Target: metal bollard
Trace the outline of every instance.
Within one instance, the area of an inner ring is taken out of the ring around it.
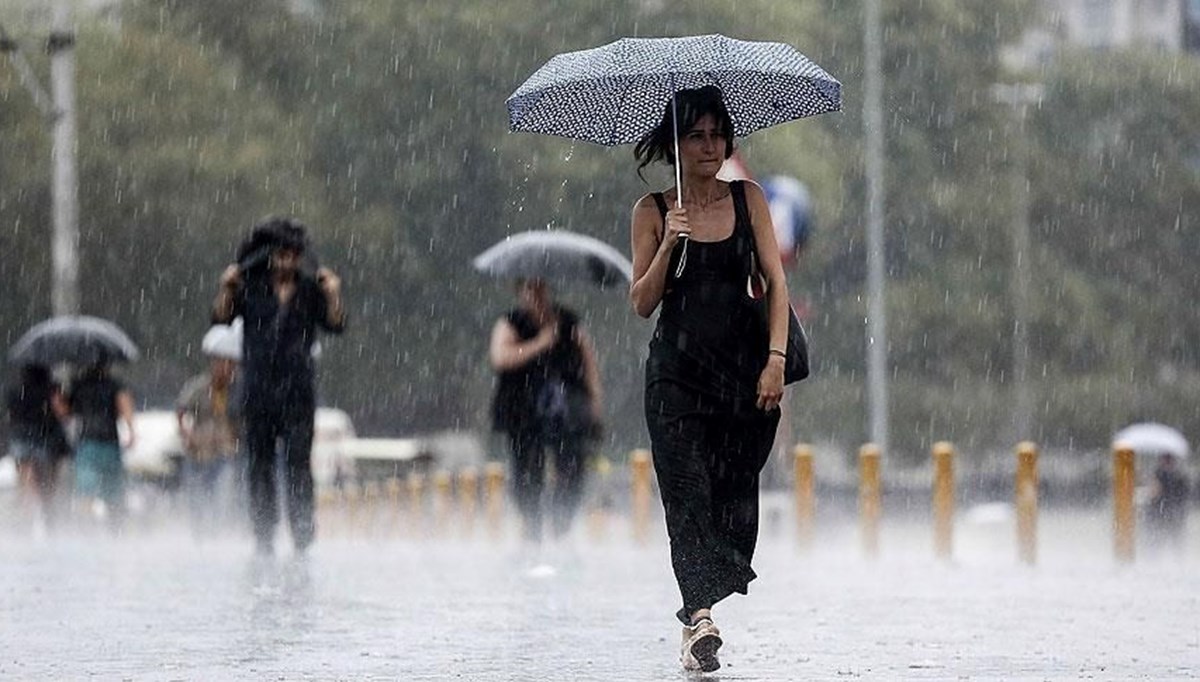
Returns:
[[[409,473],[406,481],[409,501],[409,531],[412,536],[419,537],[423,526],[424,478],[420,473],[414,471]]]
[[[359,485],[355,483],[346,483],[342,489],[342,497],[344,505],[345,523],[347,535],[352,536],[356,535],[359,530],[360,512],[360,504],[361,490]]]
[[[367,535],[374,535],[378,528],[377,519],[379,507],[380,493],[380,485],[378,481],[369,481],[363,484],[362,490],[363,504],[363,518],[360,524]]]
[[[612,464],[608,457],[601,455],[594,459],[595,480],[592,488],[600,492],[594,504],[589,510],[587,516],[587,533],[592,544],[597,545],[601,544],[608,539],[608,529],[612,503],[609,480],[612,472]]]
[[[433,476],[433,485],[434,497],[433,502],[434,528],[439,537],[444,536],[450,521],[452,486],[452,478],[450,472],[443,470],[437,470]]]
[[[475,520],[477,513],[478,483],[478,476],[476,470],[470,466],[459,472],[457,489],[463,534],[468,537],[473,533]]]
[[[388,510],[384,515],[385,521],[385,530],[390,534],[394,534],[399,525],[394,522],[395,518],[399,513],[401,506],[401,499],[403,491],[403,487],[399,479],[393,476],[387,479],[385,486],[388,502],[387,506]]]
[[[1030,565],[1035,564],[1037,559],[1038,493],[1039,478],[1038,473],[1038,449],[1035,443],[1025,441],[1017,445],[1017,457],[1018,461],[1015,484],[1015,504],[1016,508],[1018,557],[1021,562]]]
[[[319,489],[317,496],[317,514],[320,527],[328,529],[332,529],[336,527],[337,503],[337,493],[336,489],[329,487],[324,487]]]
[[[631,467],[632,519],[634,540],[639,544],[645,544],[649,537],[650,510],[652,493],[651,486],[651,454],[649,450],[637,449],[632,452],[630,457]]]
[[[875,444],[868,443],[861,447],[859,453],[859,471],[860,477],[859,494],[860,530],[863,550],[866,557],[873,559],[879,555],[879,526],[881,514],[881,496],[880,473],[881,451]]]
[[[813,538],[815,501],[814,495],[813,452],[811,446],[801,443],[794,448],[795,495],[796,509],[797,539],[799,546],[803,551],[811,548]]]
[[[504,502],[504,472],[503,465],[497,462],[489,462],[485,468],[485,506],[489,535],[494,539],[498,539],[502,533],[502,526]]]
[[[934,444],[932,451],[934,462],[933,503],[934,541],[935,555],[940,559],[951,559],[953,552],[953,519],[955,502],[954,479],[954,463],[955,453],[953,445],[948,442],[939,442]]]
[[[1134,451],[1127,445],[1120,443],[1114,445],[1113,462],[1114,555],[1119,563],[1128,564],[1134,562],[1135,552],[1135,518],[1134,493],[1136,478]]]

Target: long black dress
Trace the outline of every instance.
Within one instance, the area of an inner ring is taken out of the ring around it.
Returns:
[[[735,209],[735,226],[731,237],[715,242],[689,241],[686,267],[679,277],[674,276],[682,247],[677,245],[671,256],[668,280],[646,366],[645,410],[653,451],[653,461],[664,506],[674,571],[684,603],[677,615],[686,626],[693,611],[709,607],[734,592],[746,594],[748,583],[757,576],[750,566],[757,538],[759,474],[773,446],[780,410],[763,411],[755,406],[758,379],[767,360],[769,336],[750,306],[745,287],[753,234],[742,182],[730,183]],[[653,196],[665,218],[666,206],[660,193]]]

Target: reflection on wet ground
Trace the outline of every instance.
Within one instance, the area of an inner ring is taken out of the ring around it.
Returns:
[[[115,538],[68,533],[37,543],[6,531],[0,573],[1,679],[139,679],[678,680],[676,594],[662,536],[641,548],[613,533],[604,542],[590,543],[582,530],[569,544],[534,552],[507,541],[323,537],[306,558],[255,558],[248,539],[227,536],[198,546],[183,532],[164,527]],[[1200,609],[1196,523],[1186,557],[1141,557],[1135,566],[1120,568],[1112,561],[1105,511],[1048,516],[1042,525],[1042,558],[1035,568],[1016,563],[1010,527],[987,522],[958,528],[955,562],[933,561],[928,525],[916,520],[889,522],[879,561],[861,560],[852,518],[824,526],[810,552],[798,552],[788,531],[765,526],[752,592],[719,605],[715,614],[726,638],[721,673],[704,679],[739,680],[826,679],[1184,679],[1199,675],[1200,635],[1194,616]]]

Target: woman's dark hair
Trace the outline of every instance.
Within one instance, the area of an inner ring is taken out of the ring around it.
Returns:
[[[20,370],[21,378],[21,383],[26,386],[49,386],[52,381],[52,375],[50,369],[44,365],[34,363],[23,365]]]
[[[734,134],[732,120],[724,103],[720,89],[712,85],[679,91],[675,94],[679,136],[684,136],[705,115],[712,115],[726,142],[724,158],[728,159],[734,152]],[[638,141],[634,149],[634,157],[639,160],[638,173],[643,180],[642,171],[647,165],[659,161],[674,165],[676,161],[674,155],[674,125],[671,105],[668,100],[662,121]]]
[[[109,374],[110,364],[104,360],[100,360],[91,363],[81,368],[77,374],[77,381],[98,381],[106,378]]]

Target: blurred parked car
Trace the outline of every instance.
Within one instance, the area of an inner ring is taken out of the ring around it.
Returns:
[[[355,476],[354,461],[346,455],[346,445],[355,439],[355,431],[351,418],[345,411],[334,408],[318,408],[316,414],[314,441],[312,451],[312,467],[317,488],[335,486]]]
[[[133,447],[125,450],[123,454],[124,467],[133,479],[154,483],[166,489],[175,489],[178,485],[184,454],[175,413],[171,410],[147,410],[135,413],[134,424],[136,438]],[[353,462],[344,456],[344,443],[354,438],[355,433],[351,418],[342,410],[334,408],[317,408],[312,459],[315,483],[319,487],[336,485],[338,481],[353,476]]]

